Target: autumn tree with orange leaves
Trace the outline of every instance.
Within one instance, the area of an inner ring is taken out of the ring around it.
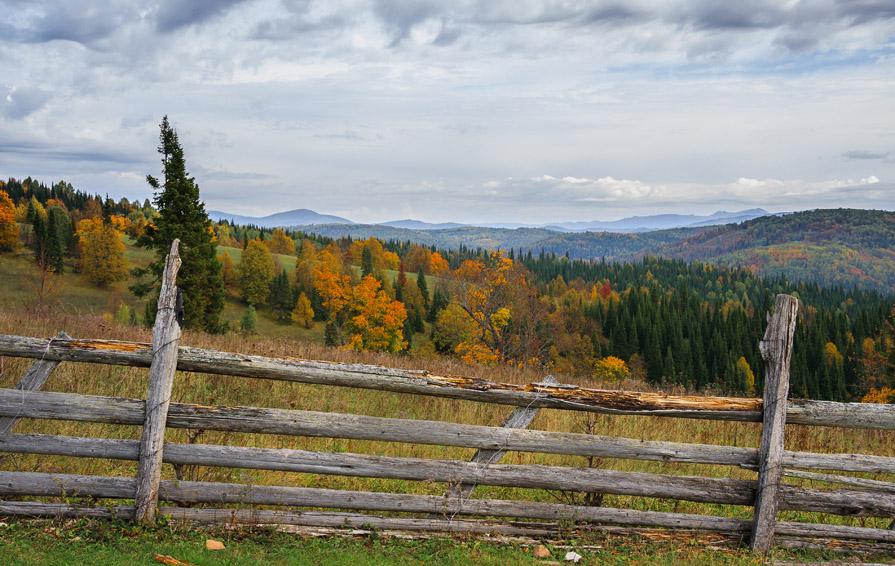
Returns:
[[[356,285],[352,286],[351,278],[348,274],[334,272],[324,263],[321,268],[314,270],[314,286],[322,299],[327,319],[327,340],[329,344],[341,346],[347,345],[357,350],[397,352],[406,348],[407,344],[402,338],[403,325],[406,318],[406,311],[403,304],[390,298],[382,291],[379,281],[371,276],[366,276]]]
[[[0,191],[0,251],[10,251],[16,249],[18,242],[18,230],[15,218],[15,207],[11,199],[5,191]]]

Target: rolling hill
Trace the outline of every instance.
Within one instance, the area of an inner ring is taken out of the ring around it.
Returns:
[[[254,217],[244,216],[218,211],[206,211],[213,221],[218,222],[225,220],[230,220],[239,225],[253,225],[266,228],[283,227],[299,225],[310,225],[340,223],[353,224],[350,220],[337,216],[320,214],[307,209],[298,209],[274,214],[263,217]]]
[[[665,243],[654,251],[655,255],[692,261],[699,260],[723,266],[745,267],[762,274],[784,275],[791,280],[812,280],[825,285],[857,286],[895,293],[895,212],[849,209],[826,209],[801,212],[780,216],[766,216],[741,223],[714,228],[678,241]]]

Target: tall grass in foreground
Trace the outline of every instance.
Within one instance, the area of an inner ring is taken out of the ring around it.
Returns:
[[[182,402],[352,413],[376,416],[434,420],[498,426],[511,411],[512,407],[412,395],[183,372],[179,372],[174,384],[173,401]],[[434,373],[472,376],[513,383],[541,381],[545,373],[529,368],[490,368],[466,365],[450,358],[426,359],[349,351],[283,337],[270,338],[232,334],[222,336],[186,332],[181,345],[274,357],[294,357],[428,370]],[[543,408],[529,428],[553,431],[580,432],[637,439],[758,447],[760,424],[653,417],[607,416]],[[474,454],[471,449],[367,441],[167,429],[166,441],[217,444],[467,460]],[[177,470],[166,464],[163,475],[168,478],[260,484],[321,487],[440,495],[446,490],[443,484],[237,469],[193,467]],[[48,338],[62,329],[75,338],[113,339],[149,342],[150,332],[142,328],[120,326],[98,315],[76,317],[51,313],[38,316],[19,308],[1,307],[0,333]],[[145,398],[149,371],[145,369],[66,362],[60,365],[43,390],[118,397]],[[848,452],[895,456],[891,432],[789,425],[786,449],[829,453]],[[582,457],[511,452],[505,456],[503,463],[569,466],[595,466],[607,469],[668,474],[755,479],[756,473],[734,467],[605,459],[589,462]],[[0,469],[134,477],[137,462],[23,455],[0,456]],[[602,506],[719,515],[750,518],[753,510],[749,507],[716,505],[638,497],[606,495]],[[139,439],[140,427],[58,421],[24,420],[15,432]],[[583,501],[582,494],[482,486],[474,492],[475,497],[507,498],[574,503]],[[782,512],[779,519],[885,528],[887,519],[843,517],[797,512]],[[0,358],[0,387],[12,388],[33,360]],[[606,384],[558,375],[559,381],[592,387],[619,388],[618,384]],[[804,480],[786,480],[807,487],[834,487]],[[647,390],[645,384],[625,383],[620,388]],[[864,476],[893,482],[892,478],[878,474]]]

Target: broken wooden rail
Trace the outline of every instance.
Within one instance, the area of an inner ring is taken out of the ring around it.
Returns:
[[[151,375],[149,401],[36,391],[41,386],[30,376],[18,390],[0,389],[0,452],[128,460],[139,462],[137,479],[0,471],[0,496],[89,497],[96,499],[134,499],[135,504],[104,507],[63,504],[50,501],[0,501],[0,514],[65,515],[153,519],[158,500],[235,508],[159,508],[160,512],[183,520],[270,523],[325,527],[367,524],[378,528],[546,536],[557,533],[556,521],[574,521],[585,529],[622,529],[608,525],[720,531],[753,537],[753,549],[764,551],[778,537],[825,537],[866,541],[864,545],[895,545],[895,530],[776,522],[777,509],[861,516],[895,517],[895,500],[881,496],[891,483],[857,480],[858,489],[812,490],[781,483],[781,475],[793,475],[793,469],[895,474],[895,458],[857,454],[820,454],[782,450],[783,423],[895,430],[895,408],[890,406],[786,400],[784,384],[770,380],[765,400],[607,391],[560,384],[549,378],[527,386],[365,365],[262,357],[175,346],[179,328],[153,331],[169,349],[167,368]],[[517,406],[515,413],[500,427],[283,409],[166,403],[162,412],[150,410],[168,398],[176,360],[176,370],[359,388]],[[607,414],[640,415],[739,421],[764,421],[762,449],[638,440],[574,433],[531,430],[524,428],[541,407]],[[448,446],[478,449],[472,462],[311,451],[160,442],[166,427]],[[203,482],[173,482],[157,478],[162,463],[446,483],[453,486],[442,497]],[[159,346],[131,342],[73,339],[61,334],[49,340],[0,335],[0,355],[38,359],[28,376],[41,374],[45,380],[59,362],[81,362],[159,368],[165,365]],[[532,502],[469,498],[478,485],[626,495],[756,507],[754,520]],[[498,464],[505,451],[735,466],[762,470],[758,481],[658,474],[560,466]],[[20,418],[67,420],[144,426],[144,441],[10,433]],[[797,301],[780,295],[762,349],[771,372],[785,382]],[[343,509],[354,513],[244,509],[261,505]],[[424,517],[366,515],[358,512],[426,513]],[[469,517],[512,517],[510,522]],[[801,539],[790,539],[791,544],[810,544]]]
[[[683,396],[655,393],[602,390],[541,382],[524,385],[510,384],[459,376],[442,376],[419,370],[405,370],[366,365],[262,357],[181,346],[178,352],[177,370],[183,371],[387,391],[534,408],[564,409],[614,415],[646,415],[729,421],[762,422],[762,399],[705,396]],[[0,356],[22,357],[56,362],[69,361],[149,368],[152,356],[150,344],[107,340],[61,339],[42,339],[0,334]],[[895,406],[791,399],[787,407],[786,424],[895,430]]]

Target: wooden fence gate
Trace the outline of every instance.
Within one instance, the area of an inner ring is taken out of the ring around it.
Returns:
[[[0,389],[0,452],[138,461],[136,478],[28,472],[0,471],[0,515],[113,517],[151,522],[159,512],[176,520],[367,528],[550,537],[571,522],[578,528],[622,533],[647,528],[718,532],[749,539],[753,549],[766,552],[772,545],[805,546],[834,543],[873,550],[895,551],[895,530],[777,521],[777,510],[798,510],[844,515],[895,518],[895,483],[801,470],[895,474],[895,457],[854,454],[824,454],[784,450],[784,424],[895,430],[895,406],[787,400],[789,364],[798,301],[780,294],[761,347],[767,374],[764,400],[607,391],[560,384],[551,378],[524,386],[374,366],[260,357],[179,346],[178,297],[174,282],[179,263],[176,240],[168,257],[152,344],[70,338],[62,332],[51,340],[0,335],[0,355],[37,359],[14,389]],[[169,402],[175,370],[376,390],[483,402],[517,407],[501,427],[269,408],[206,406]],[[641,415],[762,422],[761,448],[663,442],[525,429],[541,408],[619,415]],[[163,442],[166,427],[425,444],[479,449],[472,461],[465,461]],[[453,486],[442,496],[189,481],[161,480],[162,463],[437,482]],[[674,499],[754,507],[754,519],[470,497],[477,485],[503,486]],[[147,400],[42,392],[40,388],[59,363],[68,361],[151,368]],[[758,471],[758,481],[617,471],[566,466],[498,464],[506,451],[736,466]],[[57,419],[143,426],[141,441],[12,433],[20,418]],[[24,496],[80,496],[134,501],[114,506],[82,505],[20,498]],[[780,482],[783,474],[849,485],[839,489],[808,489]],[[156,506],[160,500],[205,506]]]

